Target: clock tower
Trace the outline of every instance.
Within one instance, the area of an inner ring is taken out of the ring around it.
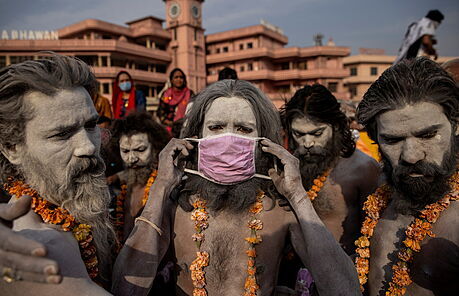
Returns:
[[[202,27],[202,4],[205,0],[163,0],[166,4],[166,26],[171,35],[171,41],[169,45],[169,51],[171,52],[172,60],[169,71],[176,67],[181,68],[187,76],[188,87],[196,93],[202,90],[206,85],[205,43],[204,36],[204,30]]]

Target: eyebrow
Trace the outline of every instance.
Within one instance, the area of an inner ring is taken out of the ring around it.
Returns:
[[[421,136],[421,135],[429,133],[437,130],[442,127],[442,124],[436,124],[422,129],[418,131],[411,133],[416,137]],[[403,135],[397,136],[399,135],[394,135],[382,133],[381,132],[380,137],[388,139],[395,139],[402,138],[404,137]]]
[[[255,123],[250,121],[250,122],[237,121],[236,123],[235,121],[235,125],[240,126],[246,126],[255,127]]]
[[[78,129],[80,125],[79,123],[74,123],[76,124],[66,125],[59,125],[55,127],[48,131],[50,133],[57,133],[67,131],[72,131]],[[86,125],[88,123],[93,123],[93,122],[97,123],[99,116],[98,114],[94,114],[93,116],[86,121],[85,121],[84,125]]]
[[[319,127],[311,131],[305,132],[300,131],[294,128],[292,128],[293,131],[303,134],[312,134],[323,131],[324,129],[325,131],[326,126],[321,126],[323,127]]]
[[[442,124],[437,124],[423,129],[419,131],[413,133],[413,135],[417,137],[426,134],[433,132],[437,130],[442,127]]]

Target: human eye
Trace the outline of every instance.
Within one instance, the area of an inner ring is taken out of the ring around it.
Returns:
[[[70,138],[71,134],[72,136],[73,131],[71,130],[64,130],[64,131],[54,134],[49,138],[58,139],[66,139]]]
[[[436,136],[437,135],[437,131],[435,130],[436,131],[432,131],[425,133],[424,133],[418,136],[418,138],[426,139],[430,139]]]
[[[140,147],[142,148],[138,148],[134,151],[141,152],[143,152],[147,149],[144,147]]]
[[[248,127],[242,126],[238,126],[237,129],[237,131],[247,134],[251,133],[253,130],[253,129]]]
[[[292,133],[295,137],[301,137],[305,135],[305,134],[295,130],[293,130]]]
[[[97,120],[92,120],[90,121],[85,124],[85,128],[88,130],[94,130],[97,126]]]
[[[383,139],[384,144],[393,145],[394,145],[400,142],[401,140],[402,142],[402,138],[392,137],[382,137],[382,141]]]
[[[129,152],[129,150],[127,149],[120,149],[121,152],[125,154]]]
[[[210,125],[209,124],[208,129],[212,131],[222,130],[223,128],[223,126],[221,125]]]
[[[318,131],[319,132],[315,132],[313,135],[316,137],[320,137],[323,133],[323,131]]]

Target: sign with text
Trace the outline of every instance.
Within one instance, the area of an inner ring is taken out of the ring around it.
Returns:
[[[5,40],[58,40],[59,36],[57,31],[52,31],[44,30],[46,31],[26,30],[2,30],[0,35],[0,39]]]

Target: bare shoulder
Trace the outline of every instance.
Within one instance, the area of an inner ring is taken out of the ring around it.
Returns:
[[[450,205],[447,209],[443,211],[438,220],[433,227],[433,231],[437,237],[442,237],[450,241],[455,244],[459,247],[459,201],[451,201]]]
[[[369,172],[374,173],[379,173],[381,169],[380,164],[374,159],[357,149],[356,149],[354,153],[348,158],[341,158],[337,165],[338,166],[346,167],[348,171],[355,175],[363,176],[369,173]]]

